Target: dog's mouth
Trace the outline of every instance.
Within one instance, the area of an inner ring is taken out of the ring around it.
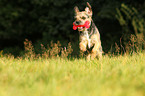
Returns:
[[[78,27],[78,31],[83,31],[85,27]]]
[[[73,22],[73,29],[76,30],[78,29],[78,31],[83,31],[86,27],[88,29],[90,27],[90,23],[91,22],[87,21],[85,23],[81,25],[77,24],[75,23],[77,22]]]

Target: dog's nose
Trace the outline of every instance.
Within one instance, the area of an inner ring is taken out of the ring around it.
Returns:
[[[78,21],[75,22],[78,26],[80,22]]]

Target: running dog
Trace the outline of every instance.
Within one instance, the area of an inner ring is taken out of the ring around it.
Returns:
[[[85,11],[79,11],[78,7],[77,6],[74,8],[75,12],[75,21],[73,23],[73,29],[76,30],[78,29],[80,35],[79,40],[80,41],[79,44],[80,51],[83,51],[81,52],[86,53],[86,59],[88,60],[92,59],[91,60],[95,58],[97,56],[99,59],[102,58],[102,49],[100,37],[100,34],[97,28],[92,19],[92,13],[93,15],[92,11],[91,6],[87,1],[87,8],[86,6]]]

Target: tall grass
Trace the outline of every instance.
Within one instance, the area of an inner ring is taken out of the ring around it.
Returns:
[[[116,42],[116,51],[117,55],[115,54],[105,54],[101,60],[95,59],[91,61],[87,61],[83,58],[74,58],[68,59],[68,57],[71,57],[72,50],[71,43],[68,43],[68,46],[64,47],[61,46],[60,42],[55,43],[51,42],[47,47],[42,44],[41,45],[42,54],[36,54],[32,42],[26,39],[24,43],[25,49],[25,53],[24,57],[15,58],[11,55],[3,55],[2,50],[0,53],[0,96],[144,96],[145,94],[145,65],[145,53],[142,51],[137,51],[133,49],[136,43],[132,43],[135,41],[135,37],[132,37],[132,42],[130,43],[130,47],[132,51],[127,51],[125,50],[124,54],[120,55],[120,53],[124,47],[120,47]],[[133,52],[133,50],[134,54],[131,53],[127,54],[127,52]]]
[[[41,46],[41,52],[42,50],[41,54],[37,54],[36,55],[35,50],[33,46],[32,42],[27,39],[24,41],[25,54],[24,58],[32,59],[43,58],[47,59],[50,58],[56,58],[60,57],[62,58],[66,58],[71,56],[73,50],[72,47],[71,43],[67,43],[69,44],[65,47],[62,47],[59,41],[56,43],[51,42],[49,46],[48,44],[46,48],[42,43]]]
[[[9,58],[4,56],[0,58],[0,96],[144,96],[145,94],[145,65],[145,61],[144,56],[145,58],[145,53],[139,53],[132,56],[129,55],[110,57],[106,55],[100,60],[95,59],[95,60],[87,62],[86,60],[82,59],[74,59],[70,60],[61,58],[47,58],[49,59],[41,58],[33,60],[19,58],[15,59],[10,57]]]
[[[127,54],[132,54],[132,53],[141,51],[145,49],[145,33],[144,35],[145,31],[144,32],[145,28],[145,20],[143,16],[141,14],[136,8],[129,6],[125,4],[121,4],[120,8],[116,9],[116,18],[121,26],[123,31],[122,32],[122,37],[120,41],[121,45],[120,43],[121,47],[120,45],[121,50],[122,50]]]

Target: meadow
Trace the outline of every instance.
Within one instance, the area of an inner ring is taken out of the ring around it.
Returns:
[[[0,96],[145,96],[145,53],[137,53],[133,55],[115,56],[110,56],[104,55],[102,59],[102,60],[95,59],[95,60],[90,61],[86,61],[86,60],[82,58],[78,59],[76,58],[72,59],[54,58],[45,59],[41,58],[31,60],[26,58],[14,58],[10,56],[0,56]]]

